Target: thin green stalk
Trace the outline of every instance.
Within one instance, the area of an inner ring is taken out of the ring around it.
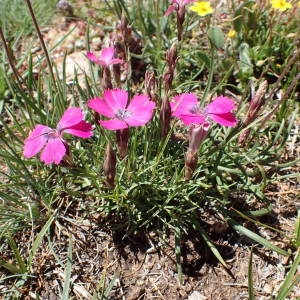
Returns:
[[[211,42],[210,44],[211,48],[211,52],[210,67],[209,74],[206,86],[201,100],[201,102],[202,106],[205,102],[209,92],[211,89],[212,82],[213,80],[214,71],[214,67],[215,51],[214,46]]]
[[[248,269],[248,290],[249,300],[255,300],[254,294],[253,277],[253,247],[251,247],[249,258]]]
[[[31,17],[35,27],[37,33],[42,47],[44,53],[47,61],[49,71],[53,82],[52,83],[56,90],[57,90],[56,82],[52,66],[46,45],[45,44],[44,40],[42,35],[33,10],[30,0],[25,0],[27,4]]]

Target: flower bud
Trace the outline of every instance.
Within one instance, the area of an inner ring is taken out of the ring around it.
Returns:
[[[155,73],[152,71],[147,70],[145,74],[145,92],[148,96],[150,99],[155,100],[156,98],[157,82],[155,77]]]
[[[128,151],[129,130],[129,129],[130,128],[125,128],[116,131],[117,144],[118,148],[118,152],[121,158],[124,158],[126,155]]]
[[[190,126],[189,131],[188,140],[189,138],[189,143],[188,150],[192,152],[196,152],[198,151],[201,144],[206,137],[209,131],[210,125],[209,123],[205,122],[199,125],[194,125]]]
[[[104,157],[103,170],[106,177],[106,181],[105,182],[108,188],[112,189],[115,185],[114,183],[116,172],[116,156],[115,152],[112,147],[110,143],[108,143],[106,149]]]
[[[112,89],[113,85],[112,87],[111,75],[109,67],[103,67],[102,82],[102,89],[105,90]]]
[[[197,166],[198,157],[198,153],[197,152],[193,152],[189,150],[186,152],[185,159],[185,170],[184,168],[185,174],[185,180],[187,181],[191,179],[195,170]]]

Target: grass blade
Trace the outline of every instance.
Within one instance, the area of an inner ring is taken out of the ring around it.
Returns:
[[[254,296],[253,277],[253,260],[252,262],[253,256],[253,247],[251,247],[250,256],[249,256],[248,273],[248,290],[249,300],[253,300],[255,299]]]
[[[72,263],[72,250],[73,246],[72,239],[71,235],[69,239],[68,254],[67,261],[65,270],[64,279],[64,283],[62,297],[61,299],[64,300],[68,300],[69,298],[69,293],[71,282]]]
[[[233,219],[229,218],[228,220],[227,218],[228,223],[238,232],[246,236],[252,240],[280,254],[285,256],[289,256],[289,253],[286,251],[274,245],[268,241],[257,234],[239,224],[235,221]]]
[[[282,285],[276,298],[276,300],[285,300],[288,295],[296,284],[299,282],[300,282],[300,274],[294,274],[296,273],[300,263],[300,248],[297,253],[296,257],[292,265],[290,270],[287,275]]]
[[[181,239],[180,228],[176,227],[175,228],[175,252],[176,260],[177,272],[179,283],[182,284],[183,276],[182,270],[181,257],[181,248],[180,243]]]
[[[21,273],[25,273],[26,271],[26,265],[24,261],[16,244],[12,237],[9,235],[8,234],[7,239],[8,243],[10,247],[13,251]]]
[[[223,266],[227,269],[228,269],[228,267],[220,253],[216,247],[210,239],[206,232],[200,225],[197,221],[194,221],[194,224],[196,228],[196,230],[198,230],[205,242],[210,249],[214,255]]]
[[[48,220],[41,230],[38,234],[34,242],[33,243],[31,250],[29,254],[27,265],[27,270],[29,270],[31,266],[34,256],[41,243],[43,239],[43,238],[49,229],[52,223],[55,219],[55,212]]]

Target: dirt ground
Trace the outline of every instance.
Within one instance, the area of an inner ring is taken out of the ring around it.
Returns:
[[[285,277],[289,259],[256,244],[232,231],[228,226],[220,231],[212,229],[213,240],[230,268],[226,269],[216,261],[196,232],[189,232],[189,239],[182,240],[182,258],[183,280],[180,284],[177,276],[174,246],[174,236],[166,232],[164,237],[154,232],[142,232],[130,239],[122,239],[122,233],[113,233],[99,222],[99,216],[95,215],[83,219],[81,213],[81,204],[74,201],[71,207],[65,208],[64,213],[54,222],[51,239],[44,241],[35,258],[32,268],[32,277],[28,278],[22,290],[23,299],[37,299],[35,292],[39,294],[43,300],[57,300],[63,289],[65,278],[65,270],[68,260],[68,246],[71,238],[73,247],[72,256],[71,288],[73,299],[100,299],[101,291],[112,283],[111,291],[108,297],[102,299],[143,300],[157,299],[218,300],[237,300],[248,299],[248,270],[250,250],[253,246],[253,271],[256,299],[263,300],[271,299],[278,291]],[[273,206],[273,212],[262,221],[284,232],[280,235],[263,228],[256,228],[257,232],[278,246],[285,248],[288,242],[292,238],[300,202],[299,195],[300,187],[296,179],[288,179],[270,186],[265,192]],[[76,23],[66,24],[44,31],[45,40],[49,47],[55,44],[57,37],[62,35],[75,25],[75,29],[53,54],[54,59],[58,66],[62,62],[65,49],[69,54],[67,61],[67,75],[71,81],[76,66],[80,77],[80,70],[87,70],[88,66],[85,56],[84,38],[86,25],[79,21]],[[299,134],[299,124],[288,145],[287,158],[300,156],[299,145],[295,137]],[[19,247],[24,249],[24,256],[33,232],[27,230],[19,234]],[[99,28],[94,31],[92,42],[93,50],[99,50],[103,41],[103,32]],[[5,277],[5,271],[0,268],[0,295],[11,287],[9,282],[1,283],[1,278]],[[295,287],[289,299],[300,299],[300,287]],[[7,247],[2,254],[4,259],[12,259]],[[300,172],[300,166],[296,166],[292,172]],[[37,53],[42,50],[38,47],[33,50]],[[6,299],[3,295],[0,299]]]
[[[196,232],[190,232],[188,237],[194,237],[182,241],[182,256],[183,280],[181,285],[177,277],[174,247],[174,237],[167,232],[164,241],[154,232],[141,232],[136,236],[129,239],[122,239],[123,233],[112,233],[98,222],[99,216],[95,215],[88,219],[80,217],[80,203],[77,203],[77,216],[74,216],[74,203],[54,223],[51,238],[43,243],[36,256],[32,268],[32,277],[28,278],[23,294],[23,299],[37,299],[33,293],[37,292],[44,300],[58,300],[64,285],[66,267],[68,260],[68,246],[71,237],[73,247],[72,258],[71,289],[74,299],[100,299],[100,293],[103,287],[107,287],[110,281],[114,283],[107,299],[145,300],[150,299],[184,299],[193,300],[216,299],[232,300],[248,299],[248,270],[250,250],[253,246],[253,271],[256,299],[271,299],[278,291],[286,275],[286,267],[290,262],[289,258],[284,257],[253,243],[244,237],[239,236],[228,228],[219,233],[213,233],[214,241],[229,267],[228,271],[217,262]],[[281,185],[271,187],[272,192],[268,192],[274,205],[274,210],[268,218],[267,223],[283,231],[287,237],[261,228],[258,232],[278,246],[285,247],[287,241],[292,235],[297,213],[296,208],[300,203],[295,203],[296,182],[291,182],[289,189],[275,191]],[[31,239],[31,231],[25,231],[20,233],[18,241],[24,250]],[[289,299],[300,299],[300,287],[294,289]],[[5,291],[10,285],[6,284],[0,284],[0,293]],[[0,279],[4,275],[0,270]]]

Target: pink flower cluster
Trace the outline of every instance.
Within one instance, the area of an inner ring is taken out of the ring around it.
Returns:
[[[227,97],[223,96],[216,97],[210,104],[203,108],[200,107],[196,95],[192,93],[184,93],[179,95],[175,96],[171,102],[172,115],[178,118],[186,125],[193,125],[207,123],[211,124],[211,120],[221,125],[226,126],[233,127],[237,125],[237,120],[232,112],[236,108],[235,104],[233,100]]]
[[[25,141],[23,152],[24,157],[30,158],[41,152],[40,159],[46,164],[59,164],[68,152],[68,145],[62,135],[66,133],[83,138],[90,138],[93,134],[92,129],[92,125],[85,121],[81,108],[71,107],[64,112],[55,129],[49,127],[38,123]],[[131,100],[126,90],[118,89],[108,89],[104,91],[103,98],[96,97],[88,101],[87,106],[99,114],[109,119],[99,120],[100,125],[109,130],[114,130],[121,131],[133,127],[142,126],[148,123],[151,119],[156,106],[155,102],[151,101],[147,95],[134,95]],[[179,118],[185,125],[190,126],[190,149],[196,149],[208,132],[212,120],[217,123],[226,126],[234,126],[238,123],[232,111],[235,107],[234,101],[227,97],[221,96],[216,98],[204,108],[199,107],[197,96],[192,93],[184,93],[174,97],[170,103],[172,112],[172,116]],[[95,63],[107,68],[111,65],[123,63],[122,59],[114,58],[115,52],[113,48],[103,48],[99,57],[89,51],[86,57]],[[183,6],[193,1],[189,0],[173,0],[172,5]],[[173,9],[174,8],[169,8],[169,12]]]
[[[124,61],[122,59],[114,58],[115,54],[115,52],[114,48],[110,47],[106,48],[103,48],[101,52],[100,53],[100,57],[98,57],[93,53],[88,51],[86,55],[88,59],[95,63],[104,67],[109,67],[110,65],[119,64],[123,63]]]
[[[58,123],[56,128],[54,129],[44,125],[39,124],[35,126],[33,130],[25,141],[24,147],[23,154],[26,158],[31,158],[42,150],[40,159],[46,164],[50,164],[52,163],[59,164],[66,153],[68,149],[66,141],[63,138],[63,134],[67,133],[83,138],[88,138],[92,136],[92,126],[88,123],[83,120],[83,114],[82,109],[78,108],[71,107],[67,109]]]
[[[109,130],[118,130],[127,128],[130,126],[134,127],[143,125],[149,122],[152,116],[153,109],[155,108],[155,103],[149,100],[148,96],[144,95],[135,95],[129,102],[128,93],[121,89],[116,89],[112,90],[108,90],[104,92],[103,99],[97,97],[88,101],[88,107],[94,110],[100,114],[111,119],[109,120],[100,120],[99,123],[105,128]]]
[[[63,134],[66,133],[83,138],[88,138],[92,136],[92,126],[83,119],[83,113],[80,108],[70,107],[65,112],[59,121],[55,129],[39,124],[32,130],[25,142],[23,152],[24,157],[31,158],[41,151],[40,159],[46,164],[59,164],[68,151],[67,143],[63,138]],[[99,98],[90,99],[87,106],[104,116],[110,118],[110,120],[100,120],[99,123],[105,128],[109,130],[117,130],[127,128],[130,126],[135,127],[144,125],[150,121],[155,106],[154,102],[149,100],[148,96],[144,95],[136,95],[129,101],[127,92],[121,89],[105,90],[103,99]]]

